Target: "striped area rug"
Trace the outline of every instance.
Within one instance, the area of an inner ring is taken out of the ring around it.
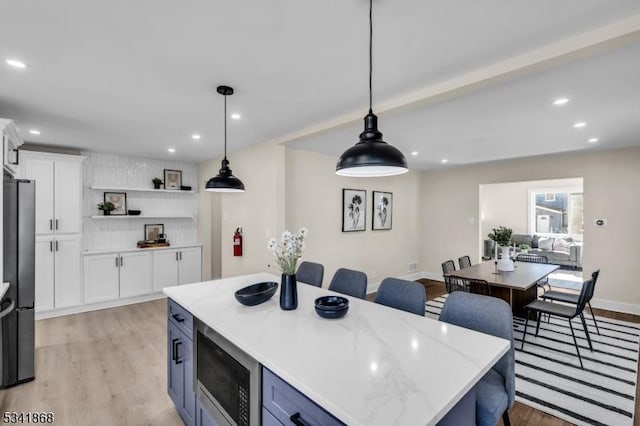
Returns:
[[[597,334],[591,316],[585,314],[594,349],[590,352],[580,319],[575,319],[573,324],[585,369],[580,369],[568,322],[562,319],[552,317],[550,322],[541,322],[539,336],[535,338],[535,321],[529,322],[524,350],[520,350],[525,320],[514,317],[514,334],[516,354],[516,400],[522,403],[577,425],[633,425],[640,338],[640,325],[596,316],[601,335]],[[437,319],[447,295],[427,302],[427,316]]]

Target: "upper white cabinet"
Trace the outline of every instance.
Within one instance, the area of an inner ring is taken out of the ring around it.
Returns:
[[[36,234],[69,234],[81,232],[81,202],[82,180],[82,161],[84,157],[34,152],[28,151],[21,151],[21,164],[19,174],[21,178],[35,181],[36,187]]]
[[[4,119],[0,118],[0,132],[2,143],[3,165],[4,169],[12,176],[15,176],[20,162],[20,154],[18,150],[23,143],[15,126],[12,120]]]

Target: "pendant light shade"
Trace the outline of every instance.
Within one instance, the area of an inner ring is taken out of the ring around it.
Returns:
[[[370,25],[369,44],[369,112],[364,118],[364,130],[360,135],[360,139],[358,143],[344,152],[339,159],[336,168],[336,174],[343,176],[363,177],[392,176],[408,172],[407,160],[400,150],[385,142],[382,138],[382,133],[378,130],[377,117],[372,110],[372,41],[373,37],[372,10],[372,0],[370,0],[370,6],[369,21]]]
[[[233,95],[234,92],[232,88],[227,86],[220,86],[216,89],[218,93],[224,96],[224,157],[221,163],[221,167],[218,175],[209,179],[206,184],[205,189],[206,191],[215,192],[225,192],[229,193],[234,192],[244,192],[245,188],[241,180],[234,176],[233,177],[232,171],[229,167],[229,162],[226,155],[227,151],[227,96]]]

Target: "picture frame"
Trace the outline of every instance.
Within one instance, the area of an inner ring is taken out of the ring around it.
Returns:
[[[127,215],[127,202],[126,198],[127,196],[126,192],[104,192],[103,199],[104,203],[109,202],[114,203],[115,209],[110,212],[110,215]]]
[[[393,205],[393,193],[389,192],[373,191],[372,198],[372,230],[392,230]]]
[[[156,241],[159,239],[160,235],[164,235],[164,224],[144,224],[144,241]]]
[[[342,189],[342,232],[366,231],[366,190],[352,189]]]
[[[171,190],[180,190],[182,185],[182,171],[180,170],[164,169],[164,188]]]

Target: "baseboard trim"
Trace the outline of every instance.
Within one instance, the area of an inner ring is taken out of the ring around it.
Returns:
[[[167,297],[161,292],[156,293],[122,299],[113,300],[104,302],[83,305],[57,309],[40,312],[35,312],[35,320],[39,320],[87,312],[122,306],[155,300],[161,299]]]
[[[640,315],[640,305],[621,302],[603,299],[595,298],[591,300],[591,305],[595,308],[616,312],[627,313],[629,314]]]
[[[442,274],[429,273],[421,271],[417,271],[397,278],[414,281],[423,278],[424,278],[442,281]],[[367,294],[376,293],[380,285],[381,281],[378,281],[373,283],[368,283],[367,290]]]

